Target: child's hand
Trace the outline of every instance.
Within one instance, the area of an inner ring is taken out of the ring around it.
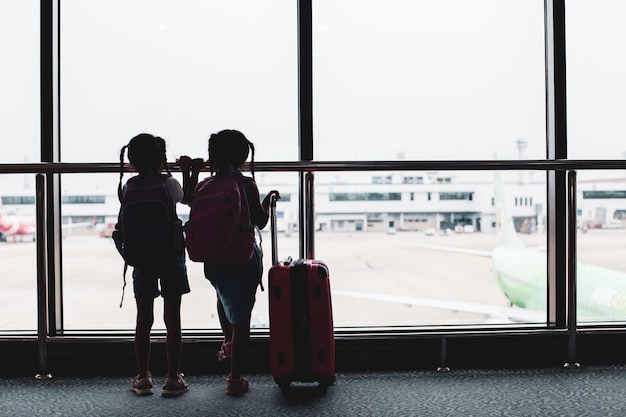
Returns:
[[[280,200],[280,195],[278,191],[276,190],[272,190],[265,196],[262,202],[262,206],[265,211],[269,210],[271,196],[274,195],[276,200]]]
[[[192,164],[192,159],[188,156],[184,155],[179,157],[176,161],[182,171],[188,171],[190,167]]]
[[[206,162],[201,158],[196,158],[190,161],[192,169],[192,170],[196,172],[201,170],[202,169],[206,166]]]

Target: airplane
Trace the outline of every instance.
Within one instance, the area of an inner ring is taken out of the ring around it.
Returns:
[[[3,209],[1,199],[0,201],[0,242],[34,241],[36,236],[36,223],[33,217],[27,216],[7,215]],[[63,230],[66,230],[81,227],[93,226],[95,222],[80,222],[76,223],[65,223],[61,226]]]
[[[15,242],[19,239],[22,240],[26,239],[35,241],[36,225],[34,218],[19,216],[5,214],[0,199],[0,242],[7,242],[9,237],[11,237],[11,241]]]
[[[521,323],[530,323],[545,322],[547,318],[547,257],[543,248],[530,248],[525,246],[515,231],[514,224],[505,204],[504,186],[497,172],[494,179],[495,199],[499,216],[499,241],[492,251],[482,251],[415,243],[411,245],[425,249],[441,250],[491,258],[492,262],[491,270],[499,287],[510,303],[510,307],[503,307],[456,301],[353,291],[333,291],[333,295],[398,303],[402,304],[486,314],[489,322],[511,321]],[[579,321],[592,322],[626,321],[626,273],[587,263],[578,261],[576,266],[577,304],[577,317]]]

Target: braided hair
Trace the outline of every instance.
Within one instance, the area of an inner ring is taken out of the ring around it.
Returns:
[[[243,165],[251,152],[251,157],[250,168],[253,179],[254,177],[254,157],[255,149],[253,144],[246,138],[244,134],[236,130],[223,130],[215,134],[211,134],[208,143],[208,149],[211,174],[215,171],[215,166],[232,165],[233,168],[238,168]]]
[[[124,172],[124,156],[127,150],[129,162],[139,173],[139,175],[146,175],[157,174],[162,166],[165,169],[168,175],[172,176],[167,163],[166,148],[165,140],[160,137],[145,133],[142,133],[132,138],[127,145],[123,146],[120,152],[120,178],[118,188],[118,196],[121,200],[122,192],[122,180]]]

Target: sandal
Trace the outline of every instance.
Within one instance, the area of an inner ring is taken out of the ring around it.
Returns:
[[[183,374],[179,373],[176,380],[167,377],[166,383],[162,389],[162,396],[167,397],[172,397],[177,396],[183,393],[188,391],[189,386],[183,378]]]
[[[224,342],[221,347],[220,351],[217,353],[217,357],[218,361],[222,361],[227,359],[231,357],[232,355],[232,343],[230,342]]]
[[[239,396],[249,391],[249,382],[245,378],[233,379],[227,376],[226,393],[228,395],[235,396]]]
[[[153,394],[153,384],[150,372],[146,377],[140,378],[139,374],[135,377],[130,386],[130,390],[134,392],[139,396],[144,395],[149,395]]]

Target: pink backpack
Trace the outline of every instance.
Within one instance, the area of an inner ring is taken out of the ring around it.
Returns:
[[[231,177],[211,176],[202,181],[198,186],[190,206],[189,221],[185,224],[186,238],[185,243],[189,257],[192,261],[205,263],[215,267],[229,267],[245,265],[252,257],[254,252],[255,228],[251,222],[250,211],[246,194],[243,184],[245,178],[241,175],[236,175]]]

